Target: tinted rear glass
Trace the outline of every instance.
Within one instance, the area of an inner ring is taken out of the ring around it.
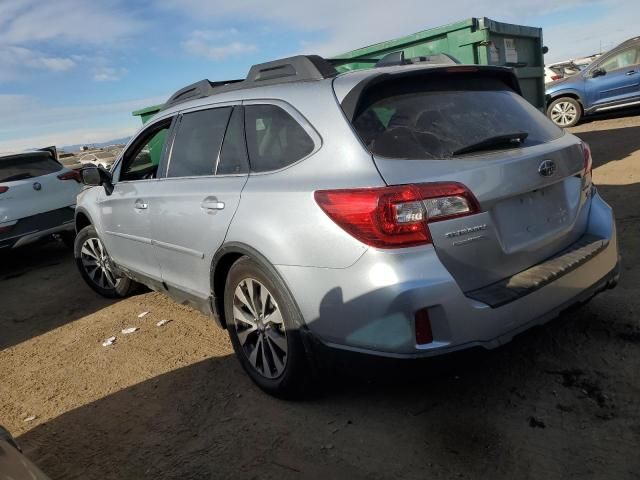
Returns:
[[[5,182],[14,181],[32,178],[57,172],[63,168],[58,162],[54,160],[48,152],[23,154],[7,157],[0,157],[0,182]]]
[[[373,154],[391,158],[418,159],[449,159],[455,151],[495,136],[524,132],[528,134],[523,146],[545,143],[560,137],[564,133],[523,98],[498,80],[467,77],[456,79],[453,74],[449,78],[410,80],[384,84],[365,92],[355,116],[353,124],[361,139]]]

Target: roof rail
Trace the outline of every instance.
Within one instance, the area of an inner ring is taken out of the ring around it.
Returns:
[[[182,88],[173,94],[162,107],[163,110],[180,103],[195,99],[207,97],[212,94],[214,89],[218,87],[235,83],[242,82],[242,79],[212,82],[206,79],[205,79]]]
[[[165,110],[173,106],[187,101],[206,97],[215,93],[246,88],[290,82],[320,80],[335,76],[339,73],[330,62],[318,55],[300,55],[255,65],[251,67],[246,79],[241,79],[212,82],[206,79],[187,86],[175,92],[163,106],[160,110]]]
[[[338,75],[338,73],[332,64],[320,56],[314,55],[299,55],[252,66],[247,77],[246,81],[263,84],[268,83],[278,83],[296,81],[320,80]]]
[[[435,65],[448,64],[460,64],[461,62],[451,55],[444,53],[435,53],[430,55],[406,58],[403,50],[395,52],[392,52],[384,56],[375,64],[374,68],[393,66],[417,64],[431,64]]]

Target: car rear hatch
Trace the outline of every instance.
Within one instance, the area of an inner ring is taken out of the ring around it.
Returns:
[[[475,67],[448,67],[397,74],[384,74],[382,79],[368,79],[368,85],[355,88],[357,100],[347,94],[342,103],[358,135],[371,152],[377,168],[388,185],[417,184],[435,182],[458,182],[467,187],[480,204],[480,213],[428,223],[432,242],[437,254],[464,292],[469,292],[490,285],[523,271],[555,255],[580,240],[586,230],[591,179],[585,168],[586,148],[577,138],[560,130],[520,96],[517,81],[509,71],[503,69]]]
[[[80,189],[78,172],[64,168],[52,155],[48,150],[40,152],[26,153],[0,157],[0,227],[31,216],[74,206],[76,196]]]

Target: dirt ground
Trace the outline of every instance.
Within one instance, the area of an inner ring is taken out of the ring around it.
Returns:
[[[27,454],[55,479],[360,478],[625,479],[640,478],[640,322],[638,314],[640,303],[640,116],[625,115],[587,122],[573,131],[592,145],[595,163],[594,178],[603,196],[615,208],[624,263],[621,285],[542,327],[529,331],[502,348],[419,362],[373,363],[366,368],[349,362],[327,381],[323,393],[306,401],[286,402],[270,398],[253,386],[234,357],[227,336],[204,316],[151,292],[116,302],[103,299],[85,286],[74,266],[70,252],[57,242],[25,248],[0,257],[0,422],[15,434]],[[117,344],[103,348],[101,341],[118,333]],[[125,337],[119,331],[131,325],[140,330]],[[155,325],[160,319],[172,320],[162,328]],[[151,312],[139,320],[141,311]]]

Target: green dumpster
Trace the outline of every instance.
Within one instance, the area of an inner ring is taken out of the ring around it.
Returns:
[[[419,32],[400,38],[365,47],[336,56],[332,59],[348,61],[337,67],[340,72],[372,67],[372,60],[380,59],[389,53],[403,51],[406,58],[426,56],[438,53],[445,53],[454,57],[464,64],[496,65],[513,67],[519,79],[524,97],[535,106],[539,108],[544,108],[544,66],[542,36],[542,29],[538,28],[498,22],[487,18],[472,18],[463,21]]]
[[[352,70],[371,68],[377,60],[392,52],[404,51],[405,59],[443,53],[449,54],[464,64],[496,65],[513,67],[519,79],[524,97],[532,104],[540,109],[544,109],[544,48],[542,42],[542,28],[502,23],[484,17],[469,19],[455,23],[419,32],[396,39],[357,49],[329,59],[338,61],[337,70],[342,72]],[[155,105],[133,112],[133,115],[141,116],[143,123],[159,111],[162,105]]]

